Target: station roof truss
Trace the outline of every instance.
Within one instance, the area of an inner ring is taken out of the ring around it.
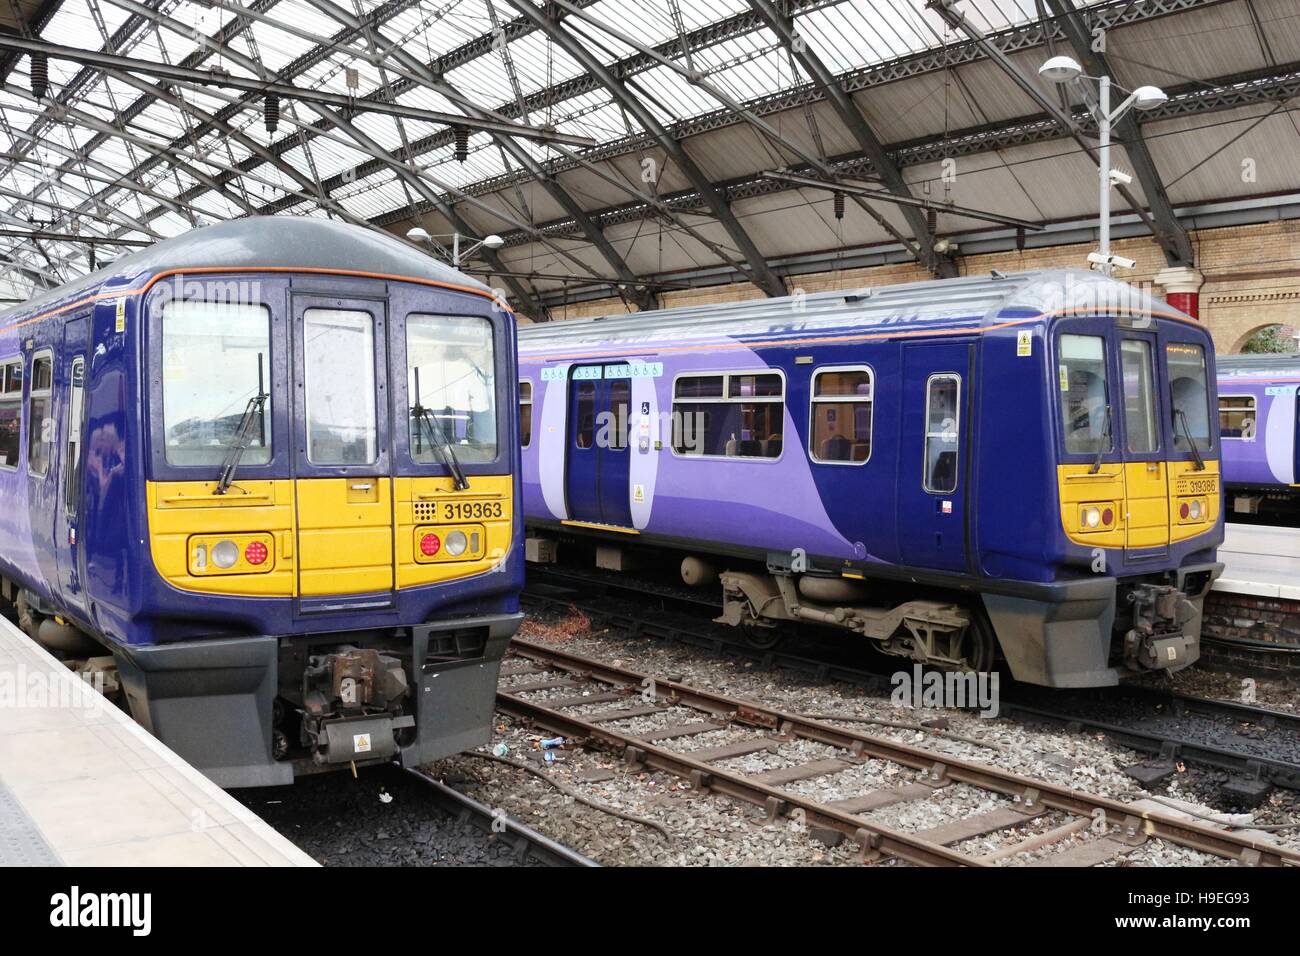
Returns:
[[[1130,232],[1152,235],[1171,266],[1193,263],[1189,231],[1220,216],[1300,201],[1300,8],[1291,0],[4,0],[0,5],[0,299],[16,300],[80,277],[135,248],[204,224],[257,215],[315,215],[399,235],[422,226],[433,255],[447,255],[451,235],[502,237],[500,247],[479,246],[461,266],[507,294],[522,312],[540,320],[558,305],[613,296],[640,310],[657,307],[665,290],[746,280],[767,296],[797,288],[799,274],[868,264],[914,262],[936,277],[963,274],[963,252],[1080,241],[1097,209],[1096,129],[1081,90],[1041,82],[1037,65],[1062,52],[1127,89],[1157,84],[1170,95],[1156,110],[1129,113],[1114,131],[1113,162],[1133,179],[1116,190],[1114,213]]]

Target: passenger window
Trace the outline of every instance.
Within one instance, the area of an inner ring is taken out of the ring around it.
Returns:
[[[53,431],[51,418],[53,357],[49,351],[35,355],[33,359],[28,408],[28,473],[35,476],[46,476],[48,469],[53,440]]]
[[[825,463],[862,464],[870,457],[872,424],[873,387],[871,370],[864,368],[816,370],[812,378],[812,426],[810,432],[810,453],[814,461]]]
[[[958,375],[945,373],[931,376],[927,384],[925,451],[925,472],[924,489],[928,492],[946,494],[956,490],[958,479],[958,459],[960,380]]]
[[[1172,410],[1172,422],[1176,450],[1191,451],[1193,442],[1202,451],[1210,445],[1208,390],[1204,350],[1200,345],[1188,343],[1169,343],[1166,351]]]
[[[1127,339],[1121,343],[1121,358],[1126,440],[1128,451],[1135,453],[1153,453],[1159,449],[1159,434],[1156,422],[1155,398],[1152,380],[1153,376],[1151,346],[1147,341]]]
[[[308,461],[320,465],[356,465],[374,463],[377,457],[376,377],[374,347],[374,318],[366,311],[309,308],[304,313],[305,382]]]
[[[630,382],[626,380],[614,380],[609,382],[610,401],[609,420],[604,427],[608,429],[606,437],[608,442],[606,446],[611,450],[624,450],[627,446],[627,429],[631,396]]]
[[[575,445],[581,449],[588,449],[593,447],[595,434],[596,403],[595,399],[596,387],[594,383],[589,381],[577,382],[577,419],[575,433]]]
[[[673,449],[678,455],[759,458],[779,458],[782,452],[784,423],[784,379],[777,373],[764,372],[682,376],[674,384],[673,419]]]
[[[532,382],[522,381],[519,384],[519,422],[521,447],[526,448],[531,444],[532,418]]]
[[[1252,439],[1256,436],[1257,404],[1256,396],[1230,396],[1220,395],[1219,400],[1220,429],[1221,437],[1228,439]]]
[[[65,456],[63,467],[65,487],[65,505],[67,514],[74,517],[77,513],[78,493],[80,470],[80,454],[84,392],[85,360],[80,356],[73,360],[71,371],[70,396],[67,413]]]
[[[23,365],[21,359],[0,364],[0,468],[15,469],[19,462],[21,443]]]
[[[1100,448],[1109,451],[1112,447],[1104,337],[1063,334],[1059,341],[1059,381],[1065,451],[1075,454],[1096,454]]]

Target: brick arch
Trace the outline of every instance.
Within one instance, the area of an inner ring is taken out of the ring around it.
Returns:
[[[1231,347],[1231,354],[1239,354],[1252,336],[1266,329],[1272,328],[1283,327],[1283,324],[1275,321],[1265,321],[1243,331],[1237,330],[1233,330],[1237,336]]]

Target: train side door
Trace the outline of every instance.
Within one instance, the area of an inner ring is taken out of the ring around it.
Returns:
[[[968,386],[969,346],[965,344],[917,344],[903,347],[902,435],[897,490],[900,554],[904,564],[919,568],[961,571],[967,570],[965,510],[970,399]]]
[[[61,443],[57,461],[59,491],[54,513],[55,550],[59,576],[59,588],[66,602],[79,607],[83,605],[80,578],[78,516],[80,511],[86,372],[87,323],[85,319],[77,319],[65,325],[63,346],[59,355],[60,368],[56,380],[62,384],[59,407],[62,419],[58,433]]]
[[[566,491],[569,515],[573,520],[627,527],[632,523],[629,493],[630,458],[627,446],[627,425],[630,413],[631,381],[619,365],[575,366],[570,378],[568,429],[566,440]]]
[[[294,295],[293,312],[295,381],[293,418],[300,608],[305,612],[391,605],[394,586],[394,542],[386,340],[386,308],[383,300],[346,299],[319,295]],[[351,601],[337,602],[339,595],[365,596]]]

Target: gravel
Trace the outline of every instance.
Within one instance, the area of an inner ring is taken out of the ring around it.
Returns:
[[[232,795],[323,866],[508,866],[517,864],[514,850],[487,833],[451,818],[434,803],[426,786],[390,767],[360,768],[357,779],[342,771],[300,778],[292,787],[258,788],[231,791]],[[541,865],[530,858],[525,865]]]
[[[1036,727],[961,710],[897,706],[884,694],[839,682],[811,679],[685,645],[631,637],[603,628],[592,629],[590,620],[579,613],[548,611],[528,619],[521,636],[573,653],[798,714],[867,718],[880,723],[827,720],[858,732],[883,737],[945,756],[994,767],[1122,802],[1134,802],[1153,795],[1196,796],[1210,813],[1225,811],[1214,799],[1226,776],[1186,769],[1161,787],[1147,791],[1123,770],[1143,757],[1115,746],[1102,735]],[[476,780],[474,795],[486,801],[499,800],[510,812],[535,812],[531,822],[541,831],[606,863],[673,865],[744,865],[835,864],[853,861],[856,848],[849,841],[827,848],[786,819],[765,827],[759,809],[688,789],[684,782],[662,773],[629,773],[606,754],[564,752],[550,772],[592,798],[667,823],[675,834],[671,845],[655,832],[580,806],[544,784],[508,767],[490,767],[471,757],[452,758],[459,771]],[[954,783],[924,798],[877,809],[866,819],[903,830],[923,829],[1009,804],[1006,797]],[[785,784],[785,791],[825,803],[919,780],[913,770],[871,759],[833,774]],[[804,740],[781,740],[771,733],[777,753],[759,752],[722,762],[717,766],[752,774],[844,754],[834,748]],[[1107,863],[1112,866],[1218,864],[1217,857],[1152,840]],[[978,856],[1060,825],[1070,818],[1050,811],[1013,828],[962,842],[958,848]],[[705,718],[698,711],[677,707],[610,725],[634,734]],[[659,743],[681,752],[754,738],[756,729],[738,726]],[[1270,797],[1254,817],[1258,823],[1300,820],[1293,794]],[[1046,848],[998,863],[1015,866],[1099,837],[1088,830]],[[503,722],[499,737],[516,756],[534,747],[527,729]],[[575,696],[580,690],[565,688],[528,694],[530,700]],[[606,702],[571,709],[573,714],[641,704],[632,697],[626,705]],[[1300,828],[1275,834],[1278,842],[1300,851]],[[589,784],[581,775],[592,768],[613,772],[613,778]],[[948,735],[918,725],[941,718]],[[528,682],[559,675],[528,675]]]

